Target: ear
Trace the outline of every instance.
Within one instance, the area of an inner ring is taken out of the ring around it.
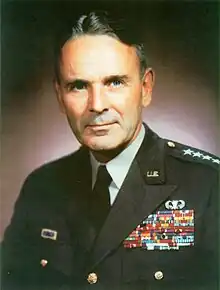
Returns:
[[[155,76],[155,75],[154,71],[150,68],[148,68],[145,72],[144,76],[142,80],[142,103],[143,107],[147,107],[150,103],[152,98],[152,92],[154,84]]]
[[[57,81],[56,79],[54,82],[54,87],[56,94],[60,110],[63,113],[65,113],[65,108],[63,103],[62,92],[60,85]]]

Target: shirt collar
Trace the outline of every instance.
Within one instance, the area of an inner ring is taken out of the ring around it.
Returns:
[[[134,141],[118,155],[113,159],[107,163],[105,164],[109,173],[111,176],[113,181],[118,189],[120,189],[123,182],[127,174],[132,162],[136,155],[141,145],[145,135],[145,129],[142,123],[141,129],[138,135]],[[102,163],[98,162],[95,158],[91,152],[90,153],[90,157],[92,168],[92,186],[94,186],[98,169],[98,168]]]

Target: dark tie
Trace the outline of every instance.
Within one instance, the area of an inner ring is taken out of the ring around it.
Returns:
[[[96,181],[94,187],[92,191],[90,207],[91,220],[97,233],[99,232],[109,212],[110,208],[110,199],[109,190],[108,188],[112,180],[106,168],[106,166],[101,165],[98,169]]]

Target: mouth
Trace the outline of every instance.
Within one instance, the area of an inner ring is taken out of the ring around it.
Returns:
[[[115,122],[110,122],[112,123],[107,123],[91,124],[87,125],[87,127],[92,129],[95,130],[104,130],[108,129],[113,125],[117,123]]]

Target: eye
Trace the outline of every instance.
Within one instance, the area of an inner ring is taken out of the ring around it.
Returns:
[[[86,82],[78,80],[76,81],[75,81],[71,83],[70,83],[67,85],[68,91],[81,91],[87,89],[87,85]]]
[[[113,88],[118,88],[122,86],[123,84],[124,86],[124,81],[120,79],[111,79],[113,80],[109,80],[107,84],[109,86]]]
[[[114,87],[117,87],[122,85],[122,81],[120,80],[116,80],[112,81],[111,85]]]

